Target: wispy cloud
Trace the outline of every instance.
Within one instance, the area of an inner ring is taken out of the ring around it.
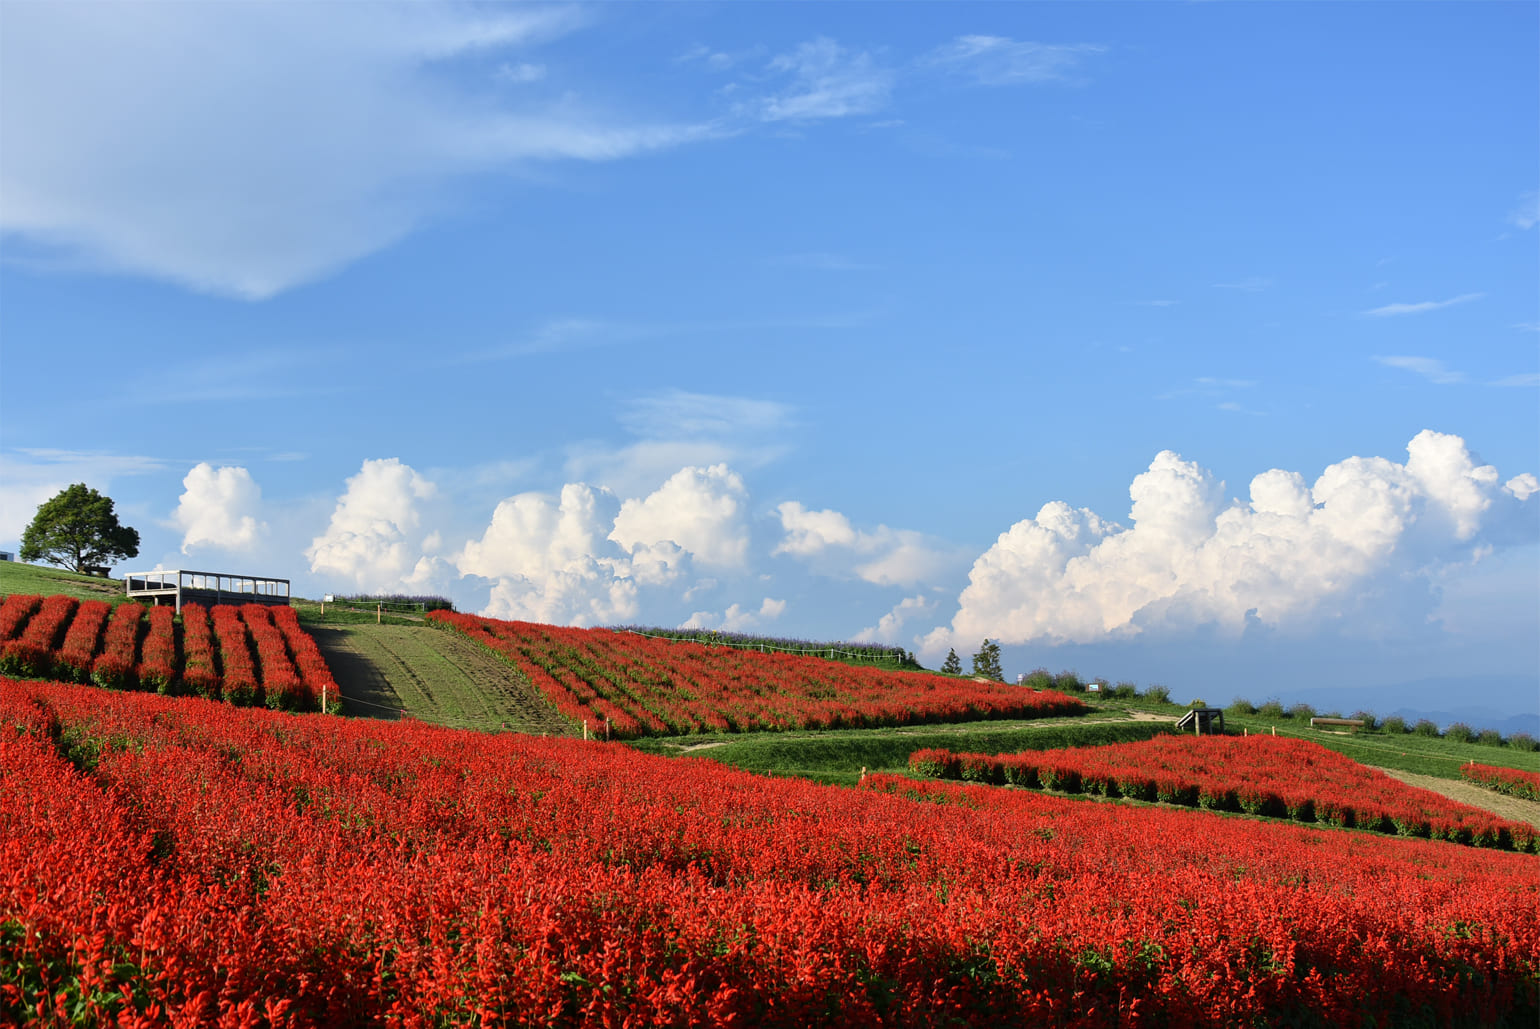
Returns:
[[[1107,47],[1097,44],[1051,44],[986,35],[964,35],[930,52],[921,63],[971,78],[980,85],[1001,86],[1029,83],[1080,83],[1086,79],[1080,72],[1084,61],[1107,52]]]
[[[1482,298],[1485,294],[1480,292],[1463,294],[1447,300],[1410,303],[1395,303],[1367,310],[1364,314],[1374,317],[1386,317],[1421,314],[1476,300]]]
[[[1490,385],[1498,387],[1508,387],[1529,388],[1540,387],[1540,373],[1530,372],[1513,375],[1491,382]]]
[[[1195,397],[1208,398],[1216,398],[1227,397],[1235,391],[1253,389],[1258,385],[1258,380],[1204,376],[1193,379],[1190,384],[1177,387],[1156,396],[1157,400],[1170,400]],[[1241,410],[1240,405],[1226,406],[1234,401],[1226,401],[1216,405],[1223,410]]]
[[[1540,191],[1531,190],[1521,194],[1517,204],[1509,215],[1509,221],[1521,229],[1526,230],[1533,228],[1536,224],[1540,224]]]
[[[783,89],[742,106],[739,110],[767,122],[804,122],[872,113],[887,105],[895,80],[894,72],[881,66],[868,52],[848,50],[827,37],[818,37],[770,60],[768,67],[770,74],[788,80]]]
[[[818,271],[840,272],[871,271],[878,270],[879,266],[870,263],[859,261],[842,254],[823,252],[804,253],[781,255],[767,259],[767,263],[773,266]]]
[[[587,107],[564,90],[556,100],[507,89],[491,104],[441,73],[445,65],[508,57],[490,77],[528,83],[544,75],[544,66],[525,59],[525,51],[580,27],[589,16],[579,8],[438,4],[114,4],[83,18],[69,4],[8,6],[0,39],[7,144],[0,152],[0,227],[10,246],[25,240],[31,263],[145,276],[216,294],[259,300],[316,279],[394,243],[456,203],[455,184],[472,175],[557,160],[609,161],[712,137],[723,130],[712,124],[654,123]]]
[[[1134,306],[1141,306],[1161,308],[1176,306],[1179,302],[1175,300],[1165,299],[1155,299],[1157,300],[1138,301],[1134,302]]]
[[[1441,360],[1416,356],[1376,356],[1374,360],[1384,366],[1412,372],[1434,383],[1444,385],[1461,383],[1467,380],[1462,372],[1448,369]]]
[[[17,448],[0,453],[0,541],[19,542],[22,532],[34,516],[39,505],[72,483],[82,482],[105,493],[113,481],[120,478],[161,472],[170,466],[168,459],[139,455],[124,455],[98,451],[82,451],[51,448]]]
[[[1213,283],[1214,288],[1237,290],[1245,292],[1260,292],[1271,288],[1274,284],[1274,280],[1269,277],[1251,276],[1244,279],[1232,282]]]

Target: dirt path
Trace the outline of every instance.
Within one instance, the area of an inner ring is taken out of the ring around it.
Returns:
[[[1498,793],[1470,783],[1390,769],[1381,768],[1384,773],[1409,785],[1429,790],[1461,803],[1486,810],[1505,819],[1526,822],[1540,829],[1540,802],[1526,800]]]
[[[426,626],[366,625],[316,626],[311,630],[339,685],[348,715],[397,719],[403,710],[410,716],[437,723],[489,730],[506,729],[534,734],[564,735],[571,729],[548,702],[515,674],[511,667],[475,643],[453,633]]]

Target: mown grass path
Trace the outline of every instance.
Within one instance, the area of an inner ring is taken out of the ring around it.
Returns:
[[[1526,822],[1540,829],[1540,802],[1504,795],[1471,783],[1385,768],[1380,770],[1406,784],[1438,793],[1452,800],[1489,811],[1503,818]]]
[[[507,730],[539,735],[571,735],[572,729],[532,687],[520,681],[510,666],[475,644],[455,634],[423,626],[362,624],[342,626],[308,626],[342,691],[346,715],[390,719],[407,716],[444,725],[485,730]]]

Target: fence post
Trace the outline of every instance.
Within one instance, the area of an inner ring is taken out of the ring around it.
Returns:
[[[377,602],[377,624],[381,624],[382,610],[382,603]]]
[[[321,703],[321,713],[325,713],[327,704],[327,688],[323,683]]]
[[[585,718],[583,721],[583,740],[588,740],[588,722]]]

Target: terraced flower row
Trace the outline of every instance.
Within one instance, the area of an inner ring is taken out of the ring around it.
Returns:
[[[850,666],[813,657],[751,651],[650,638],[602,629],[574,629],[435,611],[427,616],[430,622],[458,631],[507,659],[568,718],[619,738],[699,732],[858,727],[1005,718],[1036,718],[1083,713],[1087,709],[1079,700],[1061,694],[942,676]]]
[[[1540,870],[1529,856],[1208,816],[1181,810],[1090,804],[1030,793],[873,775],[856,791],[643,755],[620,745],[455,731],[421,724],[316,719],[179,698],[0,680],[0,1021],[139,1026],[720,1025],[806,1026],[1533,1025],[1540,1008]]]
[[[1498,792],[1529,800],[1540,800],[1540,774],[1515,769],[1490,766],[1472,762],[1462,767],[1461,774],[1465,780]]]
[[[910,769],[926,776],[1154,801],[1357,828],[1369,831],[1431,838],[1478,846],[1529,851],[1540,849],[1540,839],[1532,825],[1509,821],[1426,790],[1414,788],[1310,741],[1268,736],[1160,736],[1140,742],[995,756],[926,749],[911,754]]]
[[[285,607],[218,605],[210,609],[188,603],[178,617],[171,607],[146,607],[132,602],[117,605],[65,596],[11,595],[0,602],[0,672],[37,678],[52,677],[118,689],[139,689],[164,693],[186,693],[243,705],[259,704],[291,710],[319,710],[323,697],[334,710],[340,706],[339,692],[312,637],[302,628],[293,609]]]

